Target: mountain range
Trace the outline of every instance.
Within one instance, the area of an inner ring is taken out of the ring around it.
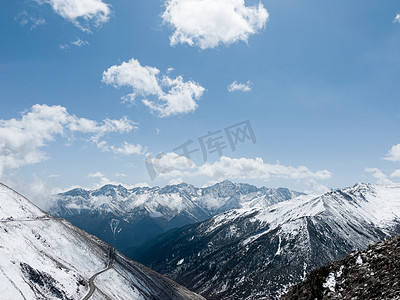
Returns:
[[[266,207],[249,207],[227,211],[205,221],[169,231],[152,239],[140,247],[131,249],[125,253],[135,259],[209,299],[277,299],[288,291],[290,287],[304,280],[310,271],[327,263],[342,258],[351,251],[365,248],[369,245],[389,238],[400,232],[400,186],[384,186],[359,183],[352,187],[333,191],[317,197],[304,195]]]
[[[140,187],[128,189],[120,185],[108,185],[96,190],[75,189],[55,195],[52,206],[48,209],[49,213],[58,217],[66,219],[75,225],[111,244],[120,250],[139,245],[153,237],[174,228],[206,220],[220,213],[233,209],[243,209],[264,208],[274,204],[294,198],[303,194],[283,188],[276,189],[263,187],[259,188],[248,184],[238,184],[227,181],[223,181],[212,186],[203,188],[198,188],[185,183],[163,187]]]
[[[110,245],[74,226],[66,220],[53,217],[38,208],[21,195],[0,183],[0,299],[4,300],[35,299],[100,299],[104,300],[155,299],[163,300],[170,299],[183,300],[187,299],[200,300],[204,298],[191,292],[182,286],[136,262],[129,259],[117,251]]]

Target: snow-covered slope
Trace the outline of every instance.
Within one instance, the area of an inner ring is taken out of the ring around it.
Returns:
[[[206,188],[196,188],[191,185],[183,183],[178,185],[151,188],[143,187],[127,189],[122,186],[107,185],[97,190],[90,190],[76,189],[56,195],[54,204],[48,212],[54,215],[65,218],[75,225],[97,236],[121,250],[138,245],[150,238],[162,233],[172,228],[179,227],[208,219],[217,214],[234,208],[264,208],[270,205],[296,197],[301,194],[282,188],[278,189],[260,188],[246,184],[237,184],[229,181],[225,181]]]
[[[199,296],[143,266],[130,260],[121,254],[113,250],[111,246],[75,227],[65,220],[55,218],[43,212],[22,196],[0,183],[0,299],[5,300],[34,299],[82,299],[91,292],[95,292],[89,299],[204,299]]]
[[[358,184],[353,187],[334,191],[317,197],[301,196],[295,199],[279,203],[266,208],[236,209],[221,214],[207,221],[185,228],[168,232],[146,244],[139,250],[133,250],[128,254],[136,259],[210,299],[276,299],[292,285],[301,281],[310,270],[326,263],[343,257],[352,250],[365,248],[370,244],[380,241],[400,231],[400,186],[382,186],[366,184]]]

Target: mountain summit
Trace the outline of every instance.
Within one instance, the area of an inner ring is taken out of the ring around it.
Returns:
[[[127,252],[131,257],[186,286],[209,299],[277,299],[294,284],[301,282],[311,270],[332,261],[343,258],[347,253],[357,249],[364,249],[369,245],[383,240],[400,232],[400,186],[383,186],[367,184],[357,184],[355,186],[330,192],[318,197],[302,196],[264,208],[245,208],[233,210],[220,214],[204,222],[168,232],[146,243],[139,249],[133,249]]]

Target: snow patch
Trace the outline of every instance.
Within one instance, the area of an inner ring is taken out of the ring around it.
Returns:
[[[323,288],[328,288],[331,292],[335,292],[336,283],[335,274],[332,272],[331,272],[326,279],[326,281],[327,282],[323,283]]]

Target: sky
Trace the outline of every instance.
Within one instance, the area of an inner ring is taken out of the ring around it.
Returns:
[[[321,1],[275,0],[266,1],[218,0],[109,1],[105,0],[17,0],[0,2],[0,181],[13,187],[43,205],[48,195],[77,187],[93,189],[106,184],[122,184],[128,187],[148,185],[157,186],[187,182],[199,187],[212,184],[225,179],[270,187],[284,187],[311,193],[319,193],[364,182],[391,184],[400,182],[400,102],[398,98],[400,74],[400,2],[392,0]]]

